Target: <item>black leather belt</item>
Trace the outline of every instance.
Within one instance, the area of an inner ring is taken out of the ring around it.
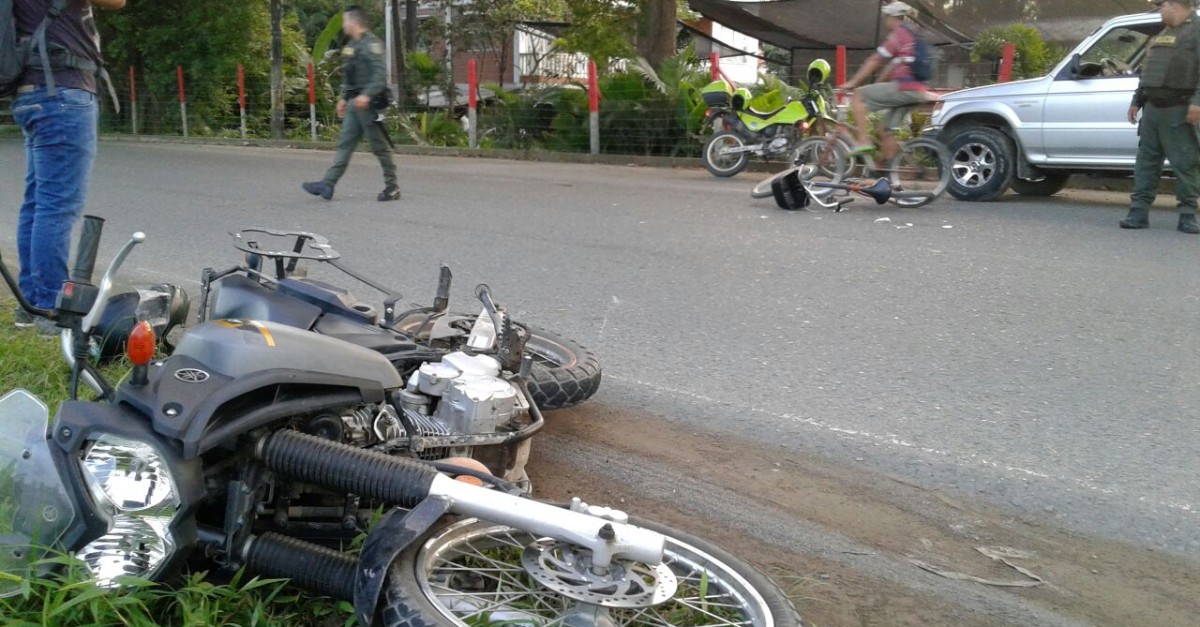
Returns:
[[[1157,108],[1171,108],[1189,105],[1188,99],[1181,100],[1177,98],[1165,99],[1160,99],[1148,98],[1147,102],[1153,105]]]

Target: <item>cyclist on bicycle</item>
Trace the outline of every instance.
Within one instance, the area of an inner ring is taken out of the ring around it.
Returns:
[[[880,130],[880,148],[884,163],[888,163],[898,150],[898,143],[891,131],[901,126],[904,117],[910,107],[932,100],[926,85],[915,78],[909,66],[915,58],[917,42],[912,20],[916,13],[907,3],[897,0],[884,5],[881,10],[885,16],[889,35],[853,77],[840,87],[840,91],[849,91],[865,82],[883,65],[883,71],[880,82],[862,87],[853,91],[851,106],[856,124],[857,144],[852,147],[852,154],[872,150],[868,124],[868,112],[886,111]]]

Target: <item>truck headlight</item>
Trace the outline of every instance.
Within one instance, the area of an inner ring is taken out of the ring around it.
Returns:
[[[176,548],[168,529],[180,504],[167,463],[154,447],[144,442],[104,434],[97,438],[80,461],[80,466],[97,506],[113,519],[108,532],[76,553],[103,585],[111,585],[116,577],[126,575],[149,578]]]

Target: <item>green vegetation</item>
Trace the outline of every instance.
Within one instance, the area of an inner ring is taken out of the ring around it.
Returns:
[[[976,39],[976,45],[971,54],[972,62],[989,61],[997,62],[1002,58],[1004,46],[1008,43],[1014,43],[1016,51],[1012,74],[1013,79],[1033,78],[1045,75],[1062,57],[1064,53],[1059,47],[1046,44],[1037,28],[1024,24],[1012,24],[1007,26],[988,29],[979,33]]]

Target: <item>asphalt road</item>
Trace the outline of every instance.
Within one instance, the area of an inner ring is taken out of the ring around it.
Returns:
[[[846,214],[785,212],[748,196],[756,174],[718,181],[703,171],[424,157],[399,157],[403,201],[375,203],[382,182],[372,156],[359,153],[331,203],[301,193],[298,182],[319,178],[332,156],[326,152],[103,142],[87,209],[107,219],[102,259],[110,257],[126,234],[141,229],[149,237],[130,259],[131,272],[196,288],[202,267],[232,265],[236,258],[226,233],[244,226],[303,229],[325,234],[352,266],[400,288],[411,301],[431,301],[440,262],[452,266],[456,279],[453,302],[467,309],[474,284],[485,281],[521,320],[559,331],[598,350],[606,375],[597,399],[717,433],[727,430],[800,453],[862,464],[906,481],[1000,504],[1020,516],[1195,557],[1200,555],[1200,346],[1198,335],[1200,238],[1177,233],[1170,211],[1154,212],[1150,231],[1128,232],[1115,227],[1124,210],[1122,195],[1091,192],[981,204],[942,201],[926,208],[902,210],[857,201]],[[11,264],[24,162],[19,142],[0,141],[0,245]]]

